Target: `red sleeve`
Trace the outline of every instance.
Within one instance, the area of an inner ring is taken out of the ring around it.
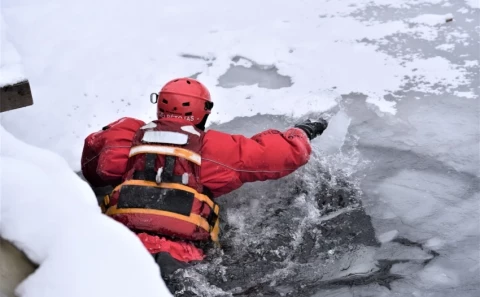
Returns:
[[[310,142],[303,130],[292,128],[282,133],[277,130],[268,130],[249,138],[239,135],[233,135],[211,130],[206,133],[202,150],[201,182],[217,196],[227,193],[240,187],[243,183],[281,178],[293,172],[308,162],[311,152]]]
[[[122,118],[107,125],[101,130],[88,135],[85,140],[81,160],[81,164],[82,172],[86,180],[94,187],[99,187],[109,185],[115,186],[120,183],[127,166],[129,152],[134,137],[137,130],[145,124],[143,121],[132,118]]]

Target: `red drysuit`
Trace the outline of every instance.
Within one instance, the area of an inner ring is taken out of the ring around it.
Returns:
[[[262,181],[270,179],[277,179],[288,175],[308,162],[311,152],[310,141],[303,130],[296,128],[291,128],[283,132],[271,129],[260,133],[250,138],[239,135],[233,135],[213,130],[204,131],[200,150],[201,154],[201,164],[199,175],[196,180],[211,191],[214,198],[230,192],[240,187],[247,182]],[[129,158],[129,154],[136,131],[147,125],[142,121],[131,118],[122,118],[108,125],[102,130],[91,134],[86,138],[82,156],[82,171],[87,181],[94,187],[110,185],[116,187],[125,180],[127,172],[131,172],[134,164]],[[203,252],[188,241],[173,241],[138,230],[134,230],[150,253],[169,252],[175,259],[186,262],[203,259]],[[182,119],[170,118],[164,118],[154,122],[162,122],[169,125],[187,126],[192,124]]]

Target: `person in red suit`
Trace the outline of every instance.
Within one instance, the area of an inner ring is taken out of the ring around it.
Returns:
[[[158,94],[152,94],[157,107],[157,120],[147,123],[137,119],[125,117],[107,125],[100,131],[91,134],[86,137],[81,160],[82,172],[86,180],[94,187],[113,186],[113,190],[100,205],[104,213],[132,230],[157,261],[164,277],[185,264],[202,260],[205,256],[203,250],[198,246],[199,242],[219,242],[219,206],[215,199],[240,187],[245,183],[277,179],[287,176],[308,162],[311,152],[310,141],[323,133],[328,124],[323,118],[313,122],[309,120],[284,131],[269,129],[250,138],[240,135],[233,135],[213,130],[205,130],[205,124],[214,105],[206,87],[197,80],[189,78],[179,78],[167,82]]]

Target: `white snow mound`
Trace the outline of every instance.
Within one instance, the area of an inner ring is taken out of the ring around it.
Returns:
[[[64,159],[52,152],[23,143],[0,126],[1,151],[0,192],[0,236],[11,242],[22,251],[34,262],[41,266],[16,288],[16,293],[22,297],[63,297],[108,296],[121,297],[172,296],[169,292],[160,276],[159,268],[137,237],[125,227],[102,214],[96,202],[96,198],[91,188],[72,171]]]

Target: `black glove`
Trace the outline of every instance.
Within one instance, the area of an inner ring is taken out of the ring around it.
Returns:
[[[305,122],[295,125],[294,127],[301,129],[306,132],[307,135],[310,140],[312,140],[316,137],[322,134],[325,129],[326,129],[328,125],[327,121],[321,118],[318,121],[312,122],[310,120],[306,120]]]

